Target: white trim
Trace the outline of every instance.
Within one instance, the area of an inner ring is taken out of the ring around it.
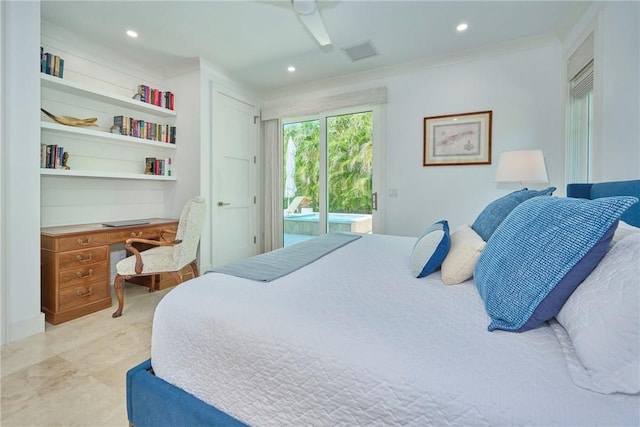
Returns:
[[[602,180],[602,169],[603,137],[602,133],[603,125],[603,83],[606,77],[603,72],[602,60],[604,51],[602,30],[604,27],[604,13],[601,9],[596,16],[593,28],[594,38],[594,58],[593,69],[594,75],[593,88],[593,97],[594,101],[593,108],[593,119],[592,136],[590,172],[589,181],[596,182]]]
[[[7,291],[6,259],[5,255],[7,242],[3,237],[0,241],[0,345],[7,343]],[[4,188],[6,181],[3,173],[6,169],[5,165],[6,157],[5,151],[6,143],[0,144],[0,236],[6,236],[6,192]],[[4,60],[5,52],[4,45],[5,39],[4,30],[6,27],[4,20],[5,13],[4,12],[6,2],[0,2],[0,46],[2,47],[0,51],[0,100],[5,100],[5,94],[4,89],[5,83]],[[6,127],[6,123],[4,102],[0,102],[0,139],[7,142]]]
[[[306,84],[261,92],[264,99],[269,101],[303,93],[315,91],[330,90],[339,86],[346,86],[408,73],[427,68],[440,67],[469,62],[538,48],[557,44],[559,40],[555,35],[548,34],[535,36],[493,45],[477,49],[469,49],[452,54],[434,58],[428,58],[406,63],[368,71],[354,73],[333,78],[321,80]]]
[[[4,339],[9,342],[46,330],[40,304],[40,270],[34,262],[40,251],[40,183],[39,164],[32,159],[38,159],[40,134],[39,125],[39,111],[29,107],[40,105],[39,59],[37,54],[29,55],[24,52],[38,52],[40,44],[40,2],[2,2],[2,30],[3,34],[2,57],[2,100],[4,104],[2,114],[2,175],[2,213],[4,226],[2,236],[2,270]],[[8,105],[20,105],[24,108],[7,108]],[[29,258],[23,254],[33,254]]]
[[[16,322],[13,322],[8,325],[8,342],[14,342],[33,335],[44,332],[44,326],[45,320],[44,313],[38,313],[36,316]]]
[[[316,98],[296,100],[292,100],[277,106],[268,107],[262,110],[262,121],[276,119],[293,116],[308,116],[341,109],[355,107],[365,105],[378,105],[387,103],[387,91],[386,87],[377,87],[379,88],[367,89],[320,98]]]

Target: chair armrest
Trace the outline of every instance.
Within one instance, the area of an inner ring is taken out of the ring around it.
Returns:
[[[168,241],[168,237],[169,238],[173,241],[175,241],[175,238],[177,234],[177,231],[173,230],[165,229],[161,230],[160,231],[160,238],[165,241]],[[168,235],[167,234],[172,236],[167,237],[164,235]]]
[[[156,246],[173,246],[174,242],[159,241],[155,240],[151,240],[139,238],[130,238],[125,241],[125,248],[129,251],[136,257],[135,270],[136,274],[141,274],[143,269],[143,264],[140,251],[132,245],[135,243],[143,243]]]

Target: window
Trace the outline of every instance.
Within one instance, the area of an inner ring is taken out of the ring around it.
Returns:
[[[590,168],[591,162],[592,127],[593,117],[593,62],[591,62],[579,74],[570,81],[569,98],[567,156],[567,182],[588,182],[591,178]]]
[[[591,180],[592,151],[593,106],[594,70],[593,51],[593,32],[585,40],[569,59],[568,66],[568,91],[569,95],[567,117],[566,158],[565,162],[566,176],[566,182],[587,182]]]

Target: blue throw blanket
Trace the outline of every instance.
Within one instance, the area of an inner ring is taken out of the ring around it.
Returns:
[[[360,235],[344,233],[329,233],[313,239],[305,241],[270,252],[227,264],[207,272],[208,273],[214,272],[228,274],[257,281],[269,282],[292,272],[361,237]]]

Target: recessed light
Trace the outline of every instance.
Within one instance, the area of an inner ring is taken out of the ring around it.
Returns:
[[[468,28],[468,24],[464,23],[460,23],[456,28],[456,29],[458,32],[462,32],[466,30]]]
[[[129,37],[133,38],[137,38],[138,37],[138,33],[136,31],[132,30],[127,30],[126,33]]]
[[[290,66],[286,69],[290,72],[295,72],[296,68],[294,66]]]

